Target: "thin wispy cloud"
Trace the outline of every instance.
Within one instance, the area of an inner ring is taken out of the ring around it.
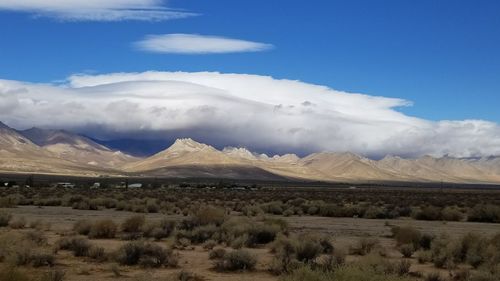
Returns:
[[[399,107],[412,105],[407,100],[342,92],[327,87],[289,80],[280,80],[265,76],[242,74],[224,74],[213,72],[145,72],[141,73],[115,73],[99,75],[77,75],[69,78],[69,82],[62,85],[35,84],[16,81],[0,80],[0,119],[9,125],[19,128],[28,128],[32,126],[72,130],[89,134],[93,136],[106,135],[110,137],[159,136],[191,137],[211,144],[242,145],[257,151],[278,151],[285,152],[350,151],[369,156],[382,156],[388,154],[404,156],[418,156],[422,155],[468,157],[500,155],[500,127],[497,123],[481,120],[455,120],[433,121],[409,116],[399,111]]]
[[[4,10],[11,11],[28,13],[36,17],[49,17],[67,21],[120,21],[127,20],[150,21],[160,21],[190,17],[198,15],[195,13],[172,9],[164,5],[163,0],[59,0],[25,0],[21,1],[15,0],[0,0],[0,10]]]
[[[170,54],[218,54],[229,53],[256,52],[265,51],[274,48],[274,46],[270,44],[249,41],[237,39],[215,36],[210,36],[194,34],[166,34],[162,35],[148,35],[142,40],[134,43],[134,45],[137,49],[148,52]]]

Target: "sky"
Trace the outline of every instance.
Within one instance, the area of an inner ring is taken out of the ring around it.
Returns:
[[[140,131],[145,136],[156,137],[166,134],[193,135],[204,140],[232,145],[241,145],[263,150],[278,150],[304,153],[319,150],[347,150],[368,155],[396,154],[413,156],[421,154],[467,156],[500,154],[499,104],[500,84],[500,2],[492,0],[465,1],[453,0],[308,1],[288,0],[259,1],[145,0],[52,0],[28,0],[24,1],[0,0],[0,80],[0,118],[8,124],[19,127],[56,125],[107,138],[131,136]],[[131,109],[109,109],[118,102],[129,102],[137,116],[128,122],[111,116]],[[76,116],[75,109],[63,113],[68,120],[53,120],[48,110],[62,107],[81,109]],[[91,104],[97,100],[107,106],[107,113],[98,120]],[[227,111],[234,119],[231,125],[220,125],[230,117],[217,111]],[[210,125],[205,122],[207,118],[214,120]]]

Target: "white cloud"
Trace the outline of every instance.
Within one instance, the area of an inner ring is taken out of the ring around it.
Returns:
[[[211,36],[192,34],[165,34],[163,35],[148,35],[145,39],[134,44],[139,49],[145,51],[159,53],[193,54],[216,54],[225,53],[248,52],[255,52],[268,50],[273,48],[274,45],[248,41],[215,36]]]
[[[0,10],[5,10],[30,13],[36,16],[43,16],[56,18],[61,20],[76,21],[110,21],[133,20],[160,21],[194,16],[197,14],[183,11],[170,9],[164,6],[162,0],[65,0],[21,0],[0,0]]]
[[[142,73],[119,73],[99,75],[81,75],[71,76],[66,85],[46,85],[12,81],[0,80],[0,105],[9,105],[0,111],[0,120],[19,128],[38,126],[50,128],[62,128],[99,134],[136,136],[163,135],[171,137],[189,136],[212,144],[243,145],[256,150],[272,150],[281,152],[350,151],[372,156],[391,154],[406,156],[417,156],[427,154],[438,156],[447,155],[460,157],[500,155],[500,126],[495,123],[479,120],[443,121],[436,122],[408,116],[398,111],[398,107],[411,105],[406,100],[340,92],[327,87],[288,80],[279,80],[264,76],[239,74],[168,72],[146,72]]]

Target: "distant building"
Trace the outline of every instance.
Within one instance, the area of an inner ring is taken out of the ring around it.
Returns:
[[[134,184],[129,184],[128,187],[131,188],[142,188],[143,184],[141,183],[132,183]]]
[[[57,183],[56,186],[62,188],[74,188],[75,186],[75,184],[67,182],[59,182],[61,183]]]

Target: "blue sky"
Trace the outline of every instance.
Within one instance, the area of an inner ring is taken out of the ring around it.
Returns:
[[[307,153],[322,150],[348,151],[377,156],[388,154],[415,156],[427,154],[466,157],[500,155],[500,113],[498,109],[500,89],[500,2],[492,0],[462,1],[457,0],[301,1],[295,0],[217,1],[195,0],[81,0],[63,1],[25,0],[21,2],[0,0],[0,80],[0,115],[0,119],[14,127],[25,128],[33,125],[68,129],[107,139],[132,136],[195,137],[212,144],[244,146],[262,151],[271,151]],[[55,117],[46,112],[60,111]],[[195,73],[202,71],[222,73]]]
[[[29,13],[6,11],[0,12],[0,78],[39,82],[63,79],[73,73],[87,72],[96,73],[155,70],[182,71],[214,71],[258,74],[304,81],[328,86],[338,90],[407,99],[416,103],[413,107],[400,109],[409,114],[433,120],[477,118],[500,122],[500,113],[498,109],[500,89],[500,1],[432,1],[295,1],[283,0],[241,1],[225,0],[213,1],[191,0],[169,1],[169,6],[201,14],[196,17],[158,22],[131,21],[109,22],[64,22],[51,18],[35,18]],[[222,36],[273,44],[274,50],[262,52],[204,55],[158,54],[141,52],[132,47],[132,42],[142,39],[147,34],[161,34],[182,33]]]

